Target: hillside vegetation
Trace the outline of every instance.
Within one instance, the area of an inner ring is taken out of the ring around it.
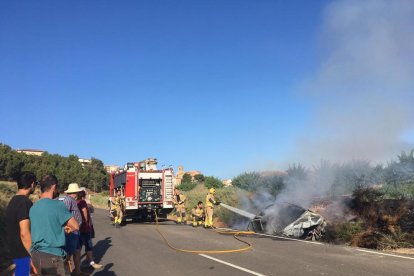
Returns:
[[[17,152],[7,145],[0,143],[0,180],[9,181],[15,181],[22,171],[29,171],[34,172],[38,179],[47,174],[53,174],[57,176],[62,191],[66,189],[69,183],[75,182],[94,191],[100,191],[108,182],[109,178],[104,168],[103,162],[95,158],[91,158],[91,162],[88,164],[81,164],[79,161],[79,157],[75,155],[69,155],[67,158],[57,154],[50,154],[46,152],[39,156],[29,155]]]

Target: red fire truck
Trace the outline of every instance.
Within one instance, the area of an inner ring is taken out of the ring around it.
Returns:
[[[165,218],[170,213],[173,208],[173,178],[174,174],[172,168],[168,168],[160,170],[157,169],[157,159],[153,158],[149,158],[140,162],[127,163],[124,168],[110,174],[110,194],[111,198],[116,196],[116,191],[121,190],[121,195],[125,198],[126,206],[124,217],[125,221],[138,220],[154,220],[155,216],[154,212],[157,212],[158,217]]]

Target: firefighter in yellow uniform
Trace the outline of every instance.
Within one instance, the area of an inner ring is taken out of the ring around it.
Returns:
[[[117,228],[119,228],[123,218],[123,214],[125,211],[125,201],[123,197],[121,196],[121,192],[119,189],[116,194],[115,200],[111,202],[113,203],[111,204],[112,208],[112,212],[114,216],[114,223]]]
[[[177,188],[175,188],[175,190],[173,198],[173,202],[175,207],[177,219],[176,223],[179,224],[186,224],[186,211],[185,206],[186,196],[180,193],[180,190]]]
[[[196,227],[202,225],[205,219],[205,213],[204,215],[203,205],[202,201],[199,201],[196,206],[192,209],[193,227]]]
[[[214,205],[218,205],[222,202],[219,201],[216,201],[214,197],[215,193],[215,189],[210,187],[209,192],[206,197],[206,201],[205,205],[206,211],[205,210],[206,215],[204,227],[207,228],[213,228],[213,219]]]

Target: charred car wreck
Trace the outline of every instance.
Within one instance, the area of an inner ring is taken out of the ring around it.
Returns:
[[[275,235],[280,235],[293,238],[315,240],[319,240],[323,234],[326,224],[325,219],[320,215],[296,205],[284,203],[285,204],[273,204],[267,207],[258,215],[250,221],[248,229],[260,233],[265,233]]]

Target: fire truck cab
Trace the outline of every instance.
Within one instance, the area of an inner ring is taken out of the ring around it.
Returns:
[[[112,200],[116,195],[116,193],[119,189],[125,200],[125,205],[124,220],[127,221],[137,220],[142,221],[151,221],[155,219],[155,211],[158,217],[162,218],[166,218],[167,214],[171,212],[173,208],[173,178],[174,174],[172,168],[168,168],[160,170],[157,169],[157,159],[153,158],[149,158],[140,162],[127,163],[124,168],[110,174],[110,196]]]

